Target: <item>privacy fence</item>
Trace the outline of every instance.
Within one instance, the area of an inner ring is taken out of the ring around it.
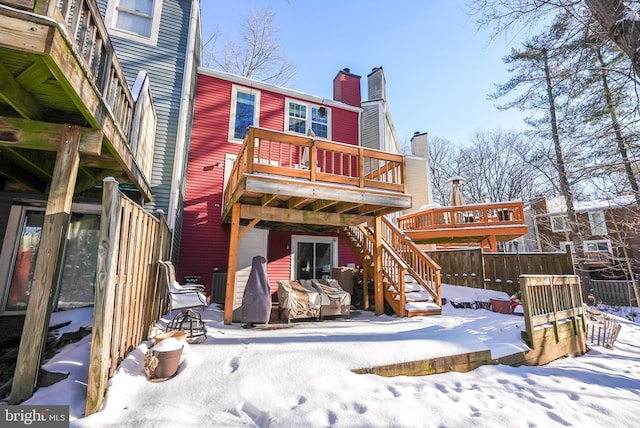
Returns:
[[[607,305],[618,306],[638,306],[638,302],[636,300],[632,281],[614,280],[596,280],[592,279],[589,283],[590,287],[595,298],[595,302]]]
[[[161,212],[155,217],[118,191],[118,182],[111,178],[104,180],[99,252],[98,257],[90,360],[87,390],[86,416],[98,411],[104,398],[109,378],[113,376],[119,362],[132,350],[147,338],[153,326],[163,313],[166,306],[166,291],[157,287],[157,261],[169,258],[172,233]]]
[[[484,253],[479,249],[443,251],[429,251],[425,252],[441,267],[442,282],[448,284],[504,291],[510,294],[520,291],[519,276],[527,274],[532,275],[574,275],[574,269],[571,252],[536,253]]]

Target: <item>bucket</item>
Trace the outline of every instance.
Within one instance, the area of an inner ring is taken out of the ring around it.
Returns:
[[[183,343],[177,339],[173,338],[168,338],[161,341],[147,352],[145,356],[145,371],[149,380],[158,381],[163,381],[175,375],[179,365],[183,349]]]

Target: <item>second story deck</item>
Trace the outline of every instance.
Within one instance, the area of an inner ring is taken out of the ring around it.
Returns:
[[[476,204],[460,206],[436,207],[426,209],[400,217],[398,221],[399,226],[414,242],[422,244],[453,245],[477,245],[492,251],[497,251],[497,242],[510,241],[526,234],[528,230],[524,216],[524,202],[501,202],[486,204]]]
[[[261,221],[275,228],[287,223],[287,228],[295,228],[320,231],[360,224],[369,220],[373,217],[403,210],[411,207],[411,198],[406,189],[406,171],[404,156],[310,137],[256,128],[249,128],[225,188],[224,201],[223,223],[231,222],[232,204],[241,204],[241,218],[245,221]]]
[[[51,178],[57,149],[67,124],[80,127],[80,164],[75,193],[94,189],[107,174],[135,186],[144,198],[150,198],[151,191],[149,183],[155,131],[155,112],[148,84],[142,75],[135,94],[131,92],[111,43],[95,0],[0,0],[0,174],[10,189],[44,193]]]

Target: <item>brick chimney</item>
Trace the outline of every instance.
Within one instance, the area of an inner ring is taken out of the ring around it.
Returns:
[[[360,107],[361,105],[361,94],[360,81],[361,77],[351,73],[349,68],[345,68],[339,71],[337,75],[334,79],[334,94],[333,96],[334,100],[353,106]]]

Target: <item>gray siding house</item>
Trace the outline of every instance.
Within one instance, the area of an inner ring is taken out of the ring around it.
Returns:
[[[119,0],[97,0],[128,82],[134,82],[139,71],[144,69],[148,75],[157,115],[157,124],[151,184],[154,199],[146,207],[151,210],[162,209],[174,231],[174,255],[179,250],[187,164],[198,66],[201,59],[201,33],[200,0],[138,0],[134,2]],[[135,10],[128,9],[134,3]]]

